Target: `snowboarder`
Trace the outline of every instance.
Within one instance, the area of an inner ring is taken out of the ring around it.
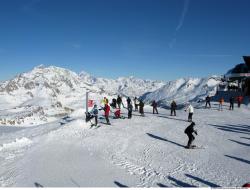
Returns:
[[[144,116],[144,104],[142,100],[140,100],[139,107],[139,113],[142,115],[140,116]]]
[[[192,144],[195,139],[195,137],[193,135],[194,132],[197,136],[198,134],[196,130],[194,130],[195,123],[193,122],[185,129],[184,133],[186,133],[188,137],[188,139],[189,139],[186,147],[184,147],[189,149],[192,148]]]
[[[156,114],[154,113],[158,114],[157,104],[158,103],[154,100],[151,105],[153,108],[153,114]]]
[[[90,113],[92,116],[92,118],[95,118],[95,126],[99,125],[98,124],[98,111],[96,103],[93,108],[90,112]]]
[[[176,116],[176,112],[177,106],[176,102],[173,100],[171,104],[171,115],[172,117],[174,113],[174,116]]]
[[[234,96],[230,97],[229,102],[230,102],[230,106],[229,110],[234,110],[234,97],[232,97]]]
[[[223,106],[224,100],[223,96],[221,99],[220,97],[219,104],[219,111],[223,111]]]
[[[193,107],[189,102],[188,106],[185,111],[187,111],[189,113],[188,116],[188,122],[192,122],[192,116],[193,118],[194,108]]]
[[[137,97],[135,97],[134,100],[135,111],[138,111],[139,102]]]
[[[132,114],[133,108],[131,101],[128,105],[128,119],[131,119],[132,118]]]
[[[117,100],[118,108],[121,109],[121,103],[123,106],[123,104],[121,96],[118,95]]]
[[[89,122],[90,121],[92,125],[91,119],[92,120],[94,117],[95,119],[95,124],[97,127],[98,121],[98,111],[96,103],[91,111],[86,113],[86,122]]]
[[[209,108],[211,108],[211,102],[210,104],[211,99],[209,95],[206,97],[206,103],[205,107],[206,109],[209,105]]]
[[[104,109],[105,114],[105,118],[107,122],[108,125],[112,125],[111,124],[109,120],[109,118],[110,106],[108,104],[108,100],[107,98],[106,103]]]

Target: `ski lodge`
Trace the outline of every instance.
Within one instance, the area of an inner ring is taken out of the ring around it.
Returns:
[[[228,91],[236,91],[240,93],[245,96],[249,96],[250,94],[250,56],[243,56],[243,59],[245,63],[242,63],[237,65],[233,68],[228,71],[224,76],[224,84]]]

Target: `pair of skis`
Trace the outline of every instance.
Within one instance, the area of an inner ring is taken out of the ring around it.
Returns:
[[[185,146],[186,149],[204,149],[206,148],[202,146],[192,145],[191,147]]]

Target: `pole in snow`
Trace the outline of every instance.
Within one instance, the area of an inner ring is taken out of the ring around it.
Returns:
[[[86,116],[88,112],[88,97],[89,93],[90,92],[86,91]],[[86,120],[87,122],[87,117]]]

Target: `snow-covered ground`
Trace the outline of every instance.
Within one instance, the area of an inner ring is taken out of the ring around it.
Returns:
[[[132,120],[125,119],[111,120],[111,127],[102,123],[100,128],[90,128],[90,124],[86,124],[84,120],[84,110],[78,109],[68,117],[51,121],[41,125],[25,127],[0,126],[0,186],[21,187],[108,187],[120,187],[124,186],[133,187],[239,187],[250,180],[249,176],[250,164],[250,109],[244,106],[240,109],[236,108],[230,112],[226,104],[224,111],[220,112],[216,110],[217,106],[215,102],[212,109],[195,109],[194,119],[198,132],[194,144],[205,148],[190,150],[184,148],[188,140],[183,130],[188,126],[187,113],[182,110],[177,111],[177,117],[169,117],[169,110],[159,109],[160,115],[152,115],[152,107],[146,107],[146,117],[142,117],[135,111]],[[126,117],[126,110],[122,111]]]

